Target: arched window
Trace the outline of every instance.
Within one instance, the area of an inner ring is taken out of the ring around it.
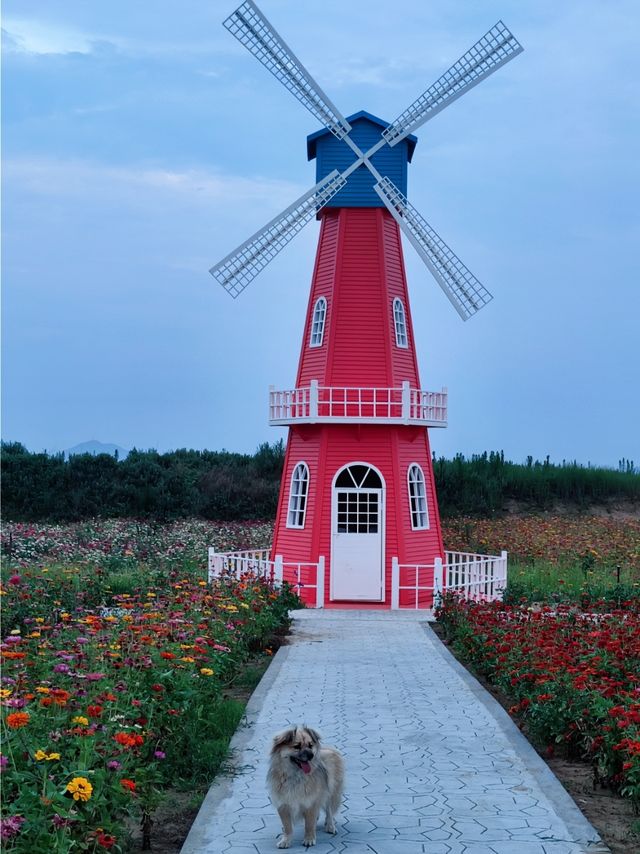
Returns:
[[[304,462],[300,462],[296,466],[292,474],[289,499],[287,522],[287,527],[292,528],[304,528],[309,482],[309,471],[307,466]]]
[[[327,306],[327,302],[324,297],[320,297],[315,304],[312,321],[310,344],[311,347],[318,347],[322,345],[323,341],[324,330]]]
[[[408,483],[410,508],[412,529],[416,530],[429,528],[429,524],[424,473],[418,464],[412,464],[408,470]]]
[[[403,303],[399,298],[395,298],[393,302],[393,311],[395,331],[396,343],[398,347],[407,348],[408,346],[408,341],[406,320],[405,309]]]

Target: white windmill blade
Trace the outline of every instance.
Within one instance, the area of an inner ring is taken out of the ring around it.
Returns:
[[[385,177],[373,187],[417,251],[460,316],[465,321],[491,300],[492,296],[389,179]]]
[[[251,281],[288,243],[346,183],[346,179],[336,169],[270,222],[217,264],[211,268],[210,272],[232,297],[237,297]]]
[[[328,127],[335,136],[342,139],[352,130],[350,125],[311,76],[288,46],[254,3],[250,0],[245,0],[222,24],[320,121],[322,125]]]
[[[523,48],[502,21],[499,21],[444,74],[403,112],[395,120],[382,134],[389,145],[393,146],[490,74],[522,52]]]

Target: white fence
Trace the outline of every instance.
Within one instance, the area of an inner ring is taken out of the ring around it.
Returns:
[[[271,550],[250,550],[234,552],[218,553],[212,548],[208,549],[208,582],[220,577],[229,576],[238,578],[244,575],[253,575],[277,586],[284,581],[290,584],[303,601],[309,606],[320,608],[324,606],[324,575],[325,560],[322,555],[317,563],[303,562],[284,562],[281,555],[276,555],[272,561],[270,555]]]
[[[365,387],[342,387],[320,386],[317,380],[311,380],[310,386],[287,390],[270,389],[269,418],[271,425],[284,425],[294,423],[353,423],[418,424],[426,426],[447,426],[447,389],[442,389],[439,393],[411,388],[408,381],[395,388]]]
[[[396,557],[392,558],[391,609],[433,609],[443,591],[456,592],[473,601],[492,601],[501,599],[507,583],[507,551],[502,551],[500,556],[445,551],[445,561],[437,557],[433,564],[400,564]],[[216,578],[227,576],[238,578],[244,575],[258,576],[275,585],[288,582],[308,607],[324,608],[325,590],[325,559],[322,555],[317,562],[284,562],[280,554],[271,559],[270,550],[253,550],[219,553],[210,547],[208,559],[208,577],[210,582]]]
[[[500,556],[484,555],[460,552],[446,551],[444,564],[441,558],[436,558],[433,564],[400,564],[397,558],[392,558],[392,586],[391,609],[411,608],[416,609],[435,607],[444,590],[458,593],[473,601],[493,601],[501,598],[507,583],[507,551],[502,551]]]

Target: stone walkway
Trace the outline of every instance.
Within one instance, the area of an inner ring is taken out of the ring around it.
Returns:
[[[211,787],[181,854],[273,854],[281,823],[266,794],[265,780],[271,736],[289,724],[304,722],[320,731],[326,743],[344,752],[347,774],[344,802],[335,838],[324,833],[320,822],[316,851],[355,854],[602,854],[608,850],[564,789],[493,698],[459,664],[415,612],[331,611],[296,611],[291,644],[280,649],[248,705],[245,726],[241,726],[232,742],[235,771]],[[302,822],[297,823],[291,849],[302,851]]]

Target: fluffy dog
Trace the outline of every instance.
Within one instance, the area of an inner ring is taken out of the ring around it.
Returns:
[[[278,811],[282,824],[282,834],[277,843],[279,849],[289,848],[291,842],[294,821],[300,817],[304,818],[305,832],[303,845],[307,848],[316,845],[316,827],[320,810],[325,809],[325,832],[336,834],[335,815],[340,805],[344,779],[344,763],[341,754],[333,748],[320,746],[320,737],[316,731],[304,725],[293,727],[278,734],[273,739],[267,782],[272,802]]]

